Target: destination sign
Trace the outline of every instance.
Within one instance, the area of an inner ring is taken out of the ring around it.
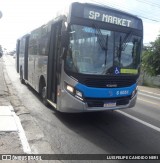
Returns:
[[[96,8],[85,7],[84,10],[84,18],[86,18],[99,21],[105,22],[118,25],[121,26],[134,28],[138,28],[139,24],[139,19],[137,19],[133,17],[126,14],[122,13],[118,11],[113,11],[108,9],[102,10],[94,9]]]

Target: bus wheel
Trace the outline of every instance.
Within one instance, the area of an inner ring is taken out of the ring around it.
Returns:
[[[45,106],[48,106],[47,97],[46,86],[43,86],[41,90],[41,95],[42,101]]]
[[[23,74],[22,67],[20,70],[20,81],[23,85],[24,83]]]

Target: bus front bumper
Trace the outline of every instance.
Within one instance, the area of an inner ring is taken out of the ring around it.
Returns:
[[[94,100],[95,100],[95,104],[98,101],[102,102],[100,101],[102,100],[93,99],[93,105],[90,105],[89,101],[85,100],[84,101],[77,98],[66,91],[64,90],[61,97],[60,104],[58,108],[59,111],[62,112],[74,113],[83,112],[89,112],[98,111],[115,110],[120,109],[131,108],[135,106],[137,97],[137,92],[133,97],[123,104],[123,102],[121,102],[121,104],[113,106],[111,106],[107,107],[102,104],[102,105],[103,106],[99,105],[100,106],[94,105]],[[103,99],[102,101],[104,101]]]

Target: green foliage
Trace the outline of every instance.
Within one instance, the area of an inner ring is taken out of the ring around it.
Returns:
[[[142,55],[142,67],[143,71],[145,71],[148,75],[155,76],[160,75],[160,37],[159,37],[154,41],[156,42],[152,42],[151,45],[152,46],[145,47],[144,51]]]

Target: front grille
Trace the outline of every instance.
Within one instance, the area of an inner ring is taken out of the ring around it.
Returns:
[[[127,76],[124,77],[120,76],[105,76],[102,78],[103,77],[99,78],[100,77],[92,78],[87,78],[83,80],[83,84],[89,87],[98,87],[100,88],[113,87],[111,88],[116,87],[127,87],[132,85],[136,83],[136,81],[135,77]]]
[[[68,73],[68,75],[73,77],[73,78],[77,79],[79,83],[83,84],[89,87],[102,88],[114,88],[127,87],[131,86],[136,83],[139,75],[121,75],[123,74],[117,75],[93,75],[81,74],[75,73],[71,72],[73,73]]]
[[[87,102],[88,107],[104,107],[104,105],[105,103],[116,102],[116,106],[125,105],[127,105],[129,103],[130,97],[131,96],[127,96],[127,97],[116,98],[106,99],[97,99],[89,98],[85,99],[86,104]]]

